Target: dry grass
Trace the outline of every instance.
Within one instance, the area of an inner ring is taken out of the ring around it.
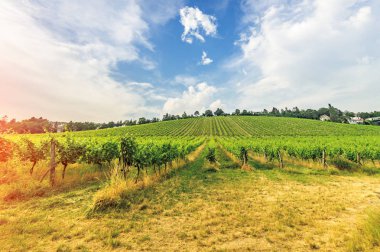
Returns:
[[[229,152],[224,149],[222,149],[225,155],[235,163],[237,164],[241,164],[240,160],[234,155],[233,154]]]
[[[111,172],[109,184],[108,184],[94,195],[94,202],[91,208],[92,211],[101,211],[106,209],[110,207],[117,207],[123,205],[123,199],[129,190],[133,189],[136,185],[129,180],[125,180],[118,171],[118,167],[116,165]]]
[[[61,179],[62,166],[58,165],[56,169],[56,186],[53,188],[48,184],[48,175],[43,182],[39,182],[43,175],[49,167],[48,161],[41,162],[37,164],[32,175],[28,174],[31,164],[27,162],[22,162],[17,159],[11,161],[6,163],[0,163],[0,201],[6,201],[4,202],[26,200],[35,197],[39,197],[46,196],[73,189],[73,188],[104,179],[106,174],[106,170],[105,166],[101,169],[97,166],[85,164],[78,164],[70,165],[67,169],[66,175],[64,180]]]
[[[372,208],[368,210],[367,216],[360,221],[359,227],[356,233],[354,234],[353,239],[351,239],[348,245],[348,250],[353,252],[362,251],[380,251],[380,207]]]
[[[361,210],[370,204],[371,200],[375,199],[371,190],[375,187],[375,183],[369,181],[365,182],[338,180],[326,186],[314,185],[305,185],[294,182],[274,182],[262,177],[253,180],[249,179],[244,184],[224,183],[218,186],[205,188],[204,195],[184,202],[180,199],[172,209],[168,209],[156,219],[151,217],[144,225],[144,235],[149,236],[150,242],[139,244],[129,240],[133,247],[142,249],[155,248],[164,248],[171,251],[180,249],[184,243],[189,251],[196,250],[233,250],[237,251],[248,250],[277,251],[305,251],[314,248],[321,248],[325,250],[344,251],[346,242],[350,239],[350,235],[355,229],[355,219],[357,215],[361,216]],[[138,232],[128,233],[133,237],[139,236]],[[167,236],[172,238],[167,241]]]
[[[118,165],[114,165],[114,166],[110,173],[109,180],[106,186],[100,190],[95,193],[93,203],[90,209],[89,213],[92,213],[106,210],[111,207],[112,208],[124,208],[130,205],[130,202],[128,202],[128,196],[132,194],[136,191],[152,186],[163,180],[168,174],[174,172],[178,169],[184,167],[188,162],[192,162],[198,158],[200,154],[203,150],[206,144],[203,144],[194,151],[187,156],[185,160],[179,160],[173,163],[169,169],[158,174],[156,173],[149,175],[144,174],[141,180],[135,182],[134,178],[130,177],[126,180],[123,176],[119,171]]]
[[[204,149],[206,145],[206,143],[202,145],[193,152],[188,155],[187,157],[188,161],[193,162],[198,158]]]
[[[347,251],[348,245],[356,236],[358,227],[363,227],[362,220],[366,217],[368,207],[380,206],[379,191],[379,177],[314,175],[291,173],[277,170],[256,170],[249,172],[238,169],[224,169],[222,160],[220,171],[215,173],[204,172],[204,158],[197,158],[188,169],[178,169],[176,176],[172,176],[153,186],[133,192],[139,199],[129,206],[89,218],[84,214],[99,187],[95,186],[49,197],[11,205],[3,205],[0,211],[0,250],[7,251],[53,251],[59,249],[69,251],[123,251],[127,250],[138,251],[309,251],[318,249],[322,251]]]

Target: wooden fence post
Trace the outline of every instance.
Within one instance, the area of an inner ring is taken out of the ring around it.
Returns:
[[[56,158],[55,147],[56,147],[55,140],[53,139],[51,140],[50,157],[50,182],[51,186],[54,186],[55,184],[55,173],[56,163],[55,156]]]
[[[324,168],[327,168],[326,156],[326,152],[327,151],[323,150],[322,155],[322,163]]]
[[[279,162],[281,170],[283,168],[284,168],[283,160],[281,155],[281,151],[279,149],[278,154]]]
[[[356,157],[358,165],[361,165],[361,157],[359,151],[357,154],[357,159]]]

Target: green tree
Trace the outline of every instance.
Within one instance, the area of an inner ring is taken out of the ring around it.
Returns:
[[[279,116],[280,114],[280,112],[277,108],[273,107],[271,112],[269,113],[275,116]]]
[[[147,119],[145,117],[141,117],[140,119],[139,117],[138,124],[146,124],[147,123]]]
[[[244,110],[241,112],[241,115],[245,116],[250,114],[249,113],[246,109],[242,109]]]
[[[212,117],[213,116],[213,112],[210,110],[206,110],[204,114],[206,117]]]
[[[224,115],[224,111],[220,108],[217,108],[215,112],[214,113],[215,116],[220,116]]]
[[[351,117],[355,117],[355,113],[354,112],[346,111],[344,112],[345,116]]]

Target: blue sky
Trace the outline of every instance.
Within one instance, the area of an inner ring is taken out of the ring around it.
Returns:
[[[375,0],[268,0],[220,0],[187,1],[183,0],[117,0],[113,1],[35,0],[17,1],[5,0],[0,2],[0,88],[0,114],[20,119],[32,116],[42,116],[54,120],[104,121],[159,116],[165,113],[179,114],[220,107],[227,111],[232,111],[236,108],[254,110],[289,107],[318,108],[329,103],[341,108],[357,112],[380,110],[380,100],[375,94],[380,93],[380,2]]]
[[[243,14],[238,1],[233,2],[227,0],[223,1],[188,1],[182,6],[189,6],[197,8],[206,14],[211,15],[217,19],[215,23],[218,28],[216,36],[207,36],[205,42],[196,39],[190,44],[181,40],[181,36],[184,30],[183,25],[179,22],[180,16],[178,15],[171,19],[163,26],[158,26],[151,30],[151,41],[154,46],[154,51],[147,50],[142,48],[146,56],[157,64],[157,69],[152,70],[142,67],[140,63],[136,62],[120,62],[114,70],[114,78],[119,81],[128,81],[147,82],[164,88],[171,84],[176,76],[187,76],[200,77],[204,80],[208,80],[222,81],[224,76],[219,76],[215,74],[226,59],[235,53],[239,53],[239,48],[234,45],[234,42],[239,39],[239,17]],[[206,52],[208,57],[214,61],[206,66],[200,64],[202,52]],[[172,90],[184,88],[177,85],[171,85]]]

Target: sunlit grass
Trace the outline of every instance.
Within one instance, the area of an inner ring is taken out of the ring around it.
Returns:
[[[205,143],[187,156],[185,160],[180,160],[176,161],[170,166],[168,170],[164,170],[159,173],[153,173],[149,174],[149,172],[142,174],[142,178],[135,180],[134,176],[130,174],[127,179],[124,178],[120,171],[118,166],[116,165],[112,168],[106,185],[94,195],[93,203],[89,210],[89,214],[109,209],[110,208],[124,208],[130,205],[129,199],[136,190],[138,190],[149,187],[157,183],[178,169],[184,167],[188,162],[192,162],[197,159],[205,147]]]
[[[57,165],[56,170],[56,185],[54,188],[49,185],[49,179],[48,175],[41,183],[40,181],[49,166],[49,162],[47,161],[39,162],[36,166],[32,175],[29,174],[29,169],[31,164],[27,162],[23,162],[16,158],[6,163],[0,163],[0,201],[13,201],[26,200],[35,197],[47,196],[52,194],[61,192],[66,190],[70,190],[78,186],[83,186],[89,183],[104,180],[106,177],[106,173],[109,168],[105,166],[101,167],[94,165],[82,164],[84,163],[70,165],[67,169],[66,175],[64,179],[62,179],[61,174],[63,168],[61,165]]]
[[[348,250],[353,252],[364,251],[380,251],[380,207],[373,209],[369,210],[367,215],[362,221],[359,225],[359,227],[353,238],[348,245]]]
[[[188,157],[191,161],[187,164],[182,163],[163,177],[156,180],[152,171],[138,182],[141,186],[129,191],[135,184],[133,180],[135,173],[126,181],[117,176],[107,175],[109,187],[103,182],[63,191],[26,201],[8,205],[4,204],[0,210],[0,251],[105,251],[114,250],[179,251],[185,248],[189,251],[243,251],[259,249],[269,251],[346,251],[350,248],[362,248],[366,251],[375,250],[373,240],[365,237],[375,237],[371,231],[366,236],[361,236],[364,230],[374,230],[378,222],[370,220],[370,224],[367,229],[367,208],[379,203],[378,192],[378,177],[354,173],[346,174],[340,171],[333,177],[327,170],[304,167],[297,164],[289,164],[282,171],[273,164],[263,163],[264,167],[257,167],[260,161],[250,163],[254,170],[250,171],[242,170],[222,149],[217,148],[216,156],[221,167],[217,172],[208,172],[203,152],[199,149]],[[124,202],[116,208],[111,207],[90,216],[85,213],[96,201],[96,197]],[[77,181],[77,167],[73,166],[67,174]],[[357,244],[350,245],[357,238]],[[42,166],[36,170],[44,170]]]

